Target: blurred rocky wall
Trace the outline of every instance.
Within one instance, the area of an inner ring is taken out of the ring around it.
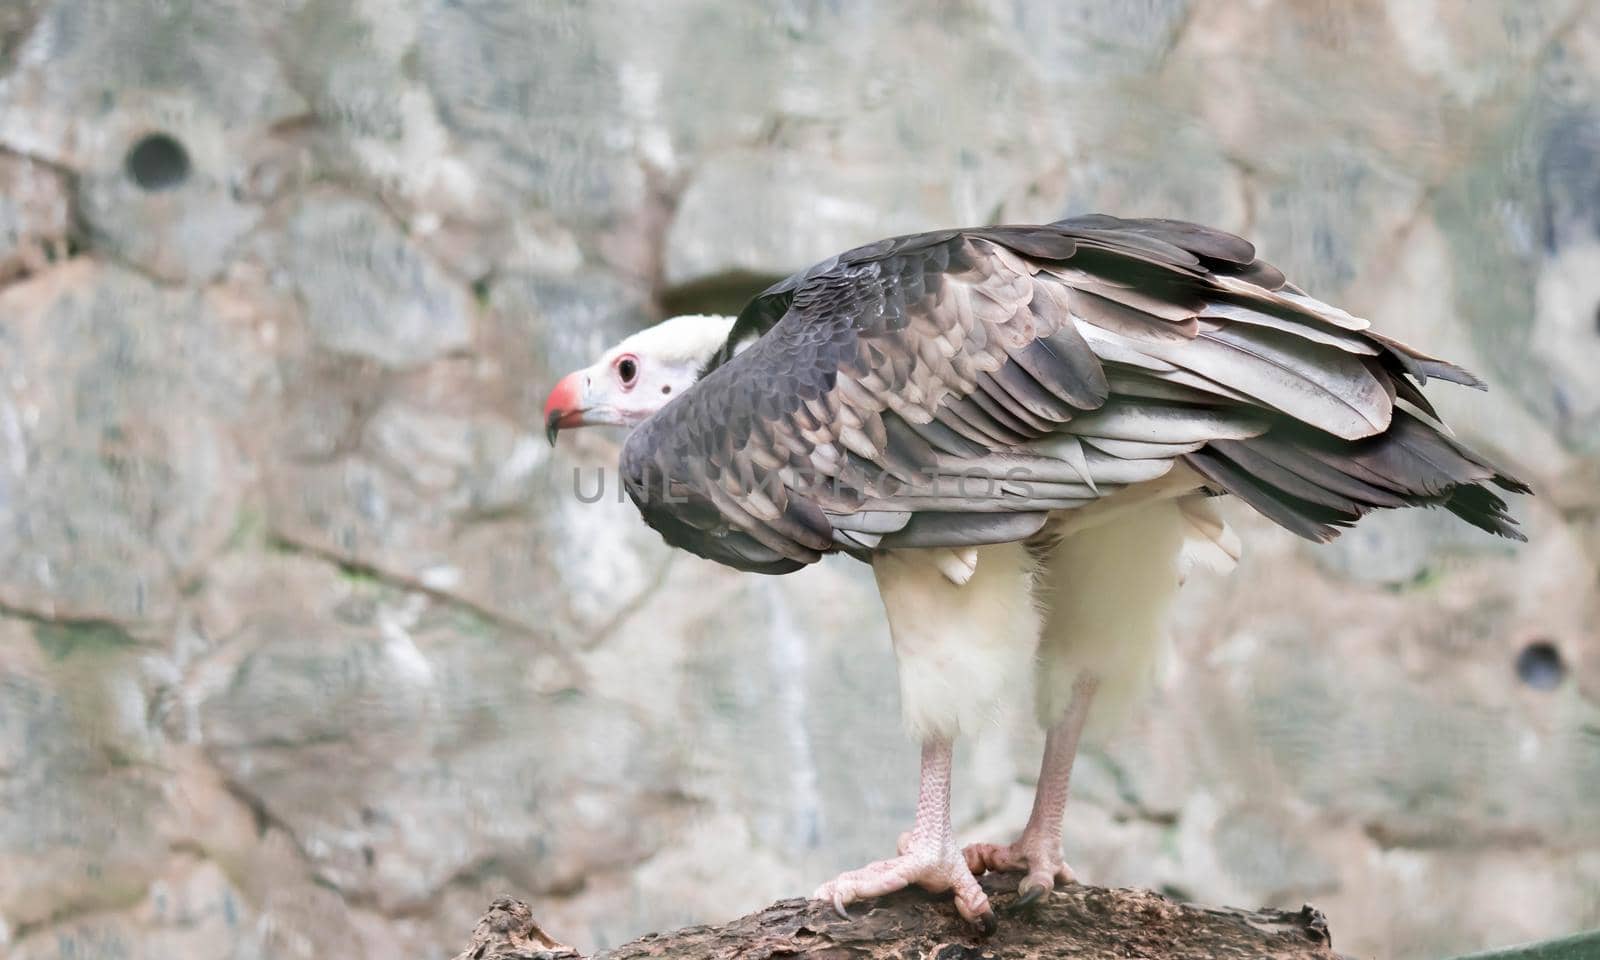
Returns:
[[[1097,211],[1200,219],[1247,235],[1302,285],[1484,375],[1487,396],[1442,384],[1431,394],[1464,438],[1513,464],[1542,494],[1517,505],[1532,543],[1514,548],[1424,511],[1374,517],[1331,547],[1315,549],[1237,511],[1249,553],[1232,579],[1197,578],[1180,604],[1173,657],[1150,710],[1080,763],[1067,854],[1089,882],[1146,885],[1200,901],[1324,907],[1343,952],[1417,959],[1600,925],[1600,8],[1580,1],[969,0],[965,2],[418,0],[11,0],[0,8],[0,954],[21,958],[451,956],[493,894],[527,897],[548,929],[585,948],[671,925],[730,917],[888,852],[914,807],[915,752],[898,730],[892,659],[869,575],[848,561],[777,579],[740,576],[666,549],[624,503],[576,501],[572,473],[614,465],[618,438],[597,431],[545,447],[538,407],[555,377],[668,311],[727,308],[773,277],[859,242],[907,230]],[[961,746],[956,815],[967,839],[1003,839],[1024,821],[1040,738],[1019,715]]]

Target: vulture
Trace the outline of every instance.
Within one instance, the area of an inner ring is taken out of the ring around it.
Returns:
[[[734,317],[679,316],[632,336],[554,386],[545,407],[547,434],[592,423],[633,427],[621,449],[620,479],[645,521],[671,545],[743,571],[784,575],[837,552],[870,564],[888,617],[905,725],[922,746],[916,820],[891,857],[839,875],[815,892],[837,908],[913,885],[952,894],[961,917],[991,932],[995,914],[974,874],[1018,870],[1021,905],[1072,879],[1060,842],[1071,769],[1084,723],[1136,698],[1162,648],[1162,617],[1193,563],[1229,569],[1240,545],[1214,504],[1230,495],[1301,538],[1324,543],[1375,508],[1438,507],[1491,534],[1523,540],[1500,492],[1530,493],[1528,486],[1452,436],[1421,389],[1430,378],[1483,388],[1473,374],[1373,330],[1367,321],[1306,294],[1239,237],[1189,222],[1090,215],[1042,225],[1005,225],[898,236],[851,249],[770,286]],[[949,810],[953,742],[1029,690],[1046,739],[1032,814],[1015,843],[956,845]]]

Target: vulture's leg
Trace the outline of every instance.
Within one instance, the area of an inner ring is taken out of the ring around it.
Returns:
[[[812,895],[814,899],[830,900],[841,916],[847,916],[845,905],[859,900],[881,896],[915,885],[934,893],[953,891],[959,914],[991,934],[997,925],[993,909],[955,842],[950,813],[950,786],[953,748],[949,739],[930,739],[923,744],[919,798],[913,829],[901,838],[900,855],[840,875],[822,886]]]
[[[1048,734],[1032,814],[1020,839],[1009,845],[975,845],[965,850],[973,870],[1024,871],[1019,887],[1024,898],[1036,898],[1051,890],[1055,881],[1072,879],[1061,855],[1061,819],[1066,802],[1071,767],[1086,720],[1099,729],[1121,718],[1148,690],[1164,647],[1164,620],[1179,585],[1179,557],[1190,527],[1178,500],[1147,502],[1101,523],[1076,527],[1043,558],[1039,572],[1039,598],[1046,610],[1037,659],[1035,699],[1039,722]]]
[[[1021,544],[999,544],[959,552],[939,549],[890,550],[873,557],[873,569],[886,611],[897,661],[903,719],[922,746],[921,786],[915,824],[900,841],[900,856],[846,873],[820,888],[817,897],[834,900],[836,906],[916,885],[932,891],[953,891],[961,916],[987,930],[994,928],[994,913],[954,840],[949,809],[952,745],[959,733],[991,723],[1001,703],[1013,699],[1027,682],[1039,636],[1038,612],[1032,595],[1034,560]]]
[[[1056,882],[1071,883],[1075,877],[1062,855],[1062,821],[1069,792],[1070,776],[1080,737],[1097,684],[1092,675],[1082,674],[1075,685],[1069,707],[1061,719],[1048,729],[1038,782],[1030,816],[1019,839],[1010,845],[971,844],[962,851],[973,873],[989,871],[1022,871],[1025,875],[1019,886],[1020,898],[1016,906],[1025,906],[1052,890]]]

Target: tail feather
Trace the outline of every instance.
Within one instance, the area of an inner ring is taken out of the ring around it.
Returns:
[[[1493,534],[1513,540],[1526,541],[1526,537],[1518,530],[1516,521],[1509,513],[1504,500],[1483,486],[1471,484],[1458,487],[1444,503],[1445,508],[1472,525]]]
[[[1297,424],[1284,424],[1255,439],[1217,441],[1185,457],[1189,465],[1222,490],[1233,494],[1285,528],[1314,541],[1325,542],[1373,509],[1406,506],[1441,506],[1476,527],[1507,539],[1525,540],[1503,499],[1489,488],[1490,484],[1512,493],[1531,493],[1528,485],[1419,417],[1398,408],[1389,429],[1372,437],[1350,442]]]

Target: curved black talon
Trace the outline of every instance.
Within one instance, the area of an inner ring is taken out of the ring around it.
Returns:
[[[1018,898],[1010,906],[1010,912],[1017,912],[1028,908],[1043,898],[1049,891],[1040,886],[1030,886],[1022,891]]]
[[[998,930],[998,921],[995,912],[991,909],[981,914],[977,919],[982,935],[986,937],[993,936]]]
[[[832,906],[839,917],[848,922],[853,922],[853,918],[847,910],[843,901],[842,894],[836,891],[832,898]]]

